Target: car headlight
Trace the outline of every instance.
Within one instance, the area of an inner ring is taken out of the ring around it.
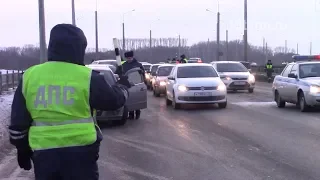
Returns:
[[[250,82],[254,82],[255,80],[255,79],[254,75],[250,74],[248,78],[248,79]]]
[[[150,75],[149,74],[145,74],[146,79],[150,79]]]
[[[320,87],[319,86],[315,86],[313,85],[311,86],[310,87],[310,93],[320,93]]]
[[[179,85],[178,88],[178,90],[183,92],[187,91],[187,87],[183,85]]]
[[[159,85],[160,83],[160,86],[165,86],[166,84],[166,82],[164,81],[160,81]]]
[[[220,83],[222,84],[218,85],[217,90],[220,91],[226,91],[226,87],[224,83]]]

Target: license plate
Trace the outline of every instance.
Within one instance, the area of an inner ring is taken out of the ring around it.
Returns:
[[[238,82],[234,82],[235,85],[245,85],[247,83],[245,82],[240,81]]]
[[[210,92],[196,92],[195,91],[194,96],[212,96],[212,93]]]

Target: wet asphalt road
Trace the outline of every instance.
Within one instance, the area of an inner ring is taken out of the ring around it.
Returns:
[[[104,140],[101,145],[99,164],[101,180],[147,180],[151,179],[160,180],[269,180],[273,179],[282,180],[315,180],[320,179],[320,111],[302,113],[297,110],[293,104],[284,109],[278,109],[272,101],[271,84],[259,83],[253,95],[246,92],[228,93],[228,109],[219,109],[214,106],[185,106],[183,110],[174,110],[170,107],[166,107],[164,98],[155,98],[149,93],[148,109],[143,111],[141,119],[130,121],[123,127],[103,127]],[[0,180],[11,179],[32,179],[32,173],[27,173],[19,169],[14,158],[14,152],[6,152],[10,154],[3,158],[0,167]],[[16,178],[23,176],[27,178]]]

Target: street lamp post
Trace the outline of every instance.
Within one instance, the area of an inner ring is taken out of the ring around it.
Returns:
[[[122,49],[123,47],[123,52],[125,52],[125,47],[126,49],[125,44],[125,29],[124,18],[126,14],[132,12],[136,10],[134,8],[133,10],[123,13],[123,21],[122,25],[123,33],[123,44]]]
[[[40,50],[40,64],[46,62],[47,60],[46,40],[45,29],[45,15],[44,4],[44,0],[40,0],[38,1],[39,9],[39,32]]]
[[[217,19],[217,40],[216,38],[217,44],[217,48],[216,57],[217,59],[215,60],[219,61],[220,59],[220,17],[219,6],[219,2],[218,0],[218,4]],[[214,13],[210,10],[208,9],[205,10],[208,12]]]
[[[76,22],[75,11],[75,4],[74,0],[71,1],[72,9],[72,23],[75,27],[76,26]]]
[[[152,59],[152,24],[155,23],[155,22],[161,20],[159,19],[156,20],[152,22],[151,22],[150,26],[149,37],[150,39],[149,40],[150,54],[150,59]]]
[[[247,58],[248,54],[247,54],[248,52],[248,44],[247,29],[247,0],[244,0],[244,61],[248,61],[248,56]]]

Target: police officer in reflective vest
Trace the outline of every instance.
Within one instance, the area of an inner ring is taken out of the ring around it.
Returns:
[[[183,54],[179,57],[181,57],[180,63],[188,63],[188,61],[185,55]]]
[[[99,73],[91,70],[84,65],[84,58],[87,41],[85,36],[82,30],[70,24],[58,24],[51,30],[48,51],[48,62],[38,65],[33,66],[26,70],[15,93],[12,107],[11,120],[9,128],[10,136],[10,141],[17,149],[17,158],[19,166],[26,170],[31,170],[31,158],[34,163],[35,180],[60,180],[64,179],[73,180],[99,180],[99,175],[97,163],[99,155],[99,148],[102,135],[94,117],[96,109],[101,110],[116,110],[124,105],[128,96],[128,88],[130,85],[126,77],[121,77],[117,85],[110,86]]]
[[[271,61],[272,60],[268,60],[268,61],[265,67],[267,74],[268,79],[272,77],[273,69],[273,65]]]

